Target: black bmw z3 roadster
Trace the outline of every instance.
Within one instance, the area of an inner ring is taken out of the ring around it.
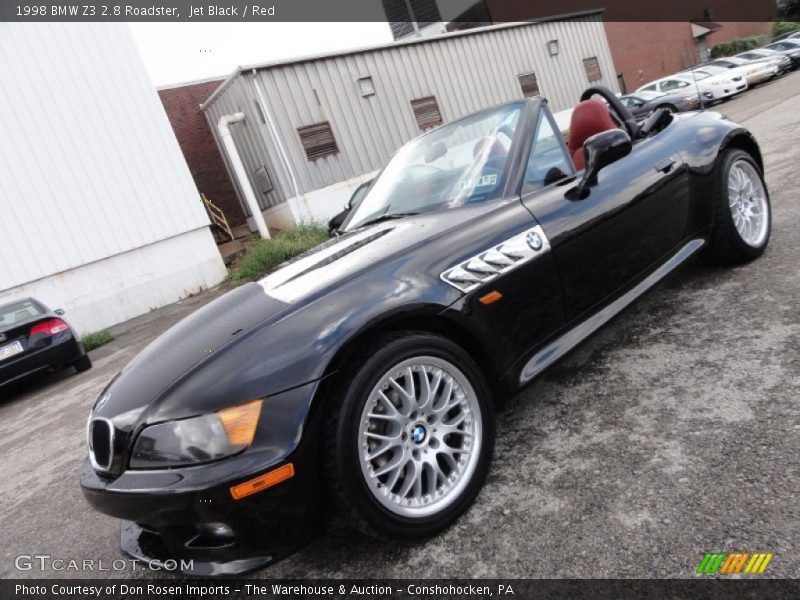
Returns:
[[[494,401],[528,383],[692,255],[720,264],[745,263],[764,252],[770,233],[770,205],[759,147],[749,131],[714,112],[675,114],[657,109],[641,126],[607,88],[589,88],[575,109],[566,141],[542,98],[519,100],[478,112],[430,131],[401,148],[373,182],[366,197],[348,217],[336,237],[262,279],[229,292],[170,329],[127,365],[104,390],[90,414],[87,430],[89,454],[80,474],[83,491],[93,508],[122,520],[122,551],[146,561],[192,559],[186,571],[198,575],[237,574],[260,568],[293,552],[319,530],[322,518],[334,510],[353,526],[384,536],[412,540],[437,534],[465,512],[485,482],[494,450]]]

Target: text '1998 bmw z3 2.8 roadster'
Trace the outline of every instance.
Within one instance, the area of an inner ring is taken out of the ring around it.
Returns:
[[[89,456],[80,475],[85,496],[96,510],[122,519],[122,550],[142,560],[191,559],[191,574],[238,574],[262,567],[294,551],[314,535],[330,506],[357,528],[394,538],[420,539],[440,532],[465,512],[485,482],[494,446],[493,401],[521,388],[696,252],[713,263],[743,263],[763,253],[770,234],[770,206],[758,144],[747,130],[714,112],[676,114],[658,109],[640,126],[611,91],[590,87],[573,113],[566,144],[543,98],[529,98],[487,109],[437,128],[402,147],[381,172],[335,238],[257,282],[247,284],[215,300],[158,338],[118,374],[98,399],[88,421]]]

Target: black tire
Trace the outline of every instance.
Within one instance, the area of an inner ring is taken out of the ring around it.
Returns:
[[[667,110],[668,112],[672,113],[676,113],[677,111],[676,107],[674,105],[670,104],[664,104],[657,107],[659,108],[663,108]]]
[[[733,148],[724,151],[718,159],[718,163],[714,173],[713,203],[714,223],[709,242],[701,257],[708,263],[718,265],[730,265],[748,262],[762,255],[768,244],[771,231],[771,207],[768,191],[761,171],[756,162],[750,154],[740,149]],[[766,236],[762,242],[756,246],[748,244],[741,236],[735,225],[729,204],[728,191],[728,177],[732,168],[737,161],[745,161],[753,167],[763,187],[767,210],[767,223]]]
[[[92,368],[92,363],[90,358],[88,355],[84,354],[73,363],[73,365],[77,373],[84,372]]]
[[[481,370],[463,349],[443,337],[423,332],[399,332],[386,335],[361,351],[348,362],[352,367],[340,376],[328,398],[326,426],[323,442],[323,462],[328,488],[336,509],[348,525],[370,535],[405,540],[425,539],[440,532],[454,522],[472,503],[484,484],[492,459],[495,433],[491,391]],[[359,431],[362,413],[372,390],[388,372],[403,361],[422,356],[434,357],[451,363],[467,378],[475,393],[482,423],[481,444],[472,474],[450,503],[439,511],[426,516],[412,517],[397,514],[379,502],[367,484],[360,462]]]

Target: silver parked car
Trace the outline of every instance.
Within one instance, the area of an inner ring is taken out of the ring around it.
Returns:
[[[737,58],[747,60],[748,62],[752,61],[769,60],[775,63],[779,70],[779,75],[787,72],[792,69],[791,59],[787,56],[776,51],[764,48],[758,48],[737,54],[732,58]]]
[[[773,61],[767,60],[761,60],[749,61],[743,58],[731,57],[727,57],[711,61],[710,65],[721,67],[727,69],[732,73],[740,74],[747,80],[748,87],[771,79],[777,75],[779,71],[777,64]]]

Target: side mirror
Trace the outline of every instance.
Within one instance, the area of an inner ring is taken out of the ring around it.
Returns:
[[[65,313],[65,311],[64,310],[59,308],[54,311],[55,314],[59,316],[63,316]]]
[[[577,194],[579,198],[583,197],[583,193],[586,188],[597,183],[597,173],[603,168],[629,154],[632,149],[632,143],[629,135],[621,129],[613,129],[598,133],[588,138],[584,143],[583,148],[585,164],[585,170],[582,178],[577,187]]]

